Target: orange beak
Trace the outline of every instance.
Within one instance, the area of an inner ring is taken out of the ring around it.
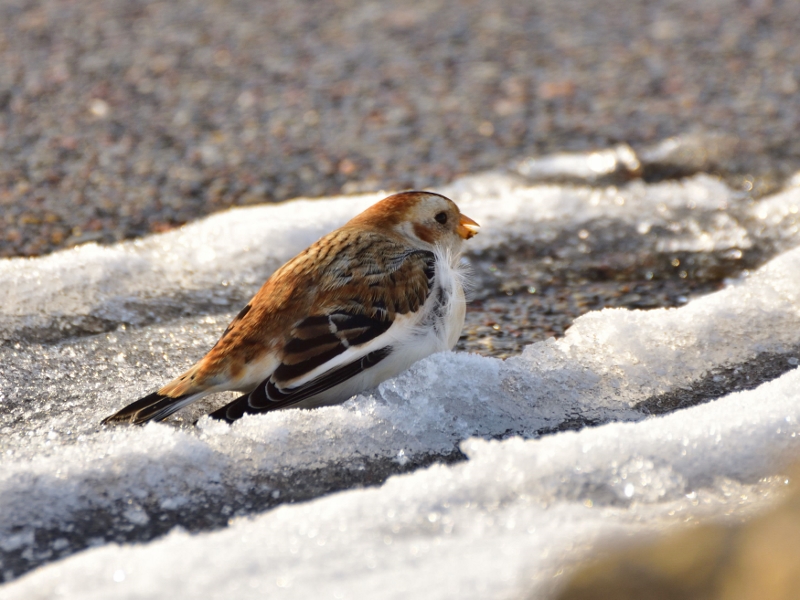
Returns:
[[[465,215],[461,215],[456,231],[461,238],[465,239],[469,239],[478,233],[480,227],[478,223]]]

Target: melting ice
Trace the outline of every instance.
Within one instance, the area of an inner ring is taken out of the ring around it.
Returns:
[[[111,247],[85,246],[42,258],[0,261],[1,331],[5,342],[0,351],[0,572],[8,582],[0,588],[0,598],[261,597],[407,598],[464,598],[547,597],[573,564],[608,537],[658,531],[704,518],[739,518],[764,507],[780,492],[785,466],[798,455],[800,311],[799,187],[748,205],[717,179],[699,176],[679,182],[602,188],[527,184],[499,172],[461,179],[443,191],[484,226],[473,249],[477,253],[503,245],[541,243],[600,219],[612,224],[608,231],[638,232],[641,248],[701,251],[739,249],[768,240],[777,256],[759,270],[679,309],[643,311],[606,310],[581,316],[562,339],[533,344],[518,357],[504,361],[467,354],[441,353],[341,406],[248,417],[230,427],[202,418],[198,426],[154,424],[141,428],[98,428],[100,419],[189,365],[208,349],[242,301],[283,261],[379,198],[372,196],[306,201],[230,211],[171,232]],[[653,401],[758,358],[781,362],[785,374],[769,383],[665,416],[648,418]],[[326,494],[443,458],[452,459],[461,451],[469,459],[394,476],[381,486]],[[186,412],[187,423],[209,408],[208,404]],[[577,424],[596,424],[576,432],[553,433]]]

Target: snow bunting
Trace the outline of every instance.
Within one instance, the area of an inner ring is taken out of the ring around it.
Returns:
[[[102,421],[140,423],[162,419],[206,395],[227,390],[242,391],[244,395],[209,415],[230,422],[245,415],[290,407],[310,408],[339,403],[396,375],[431,353],[453,348],[459,337],[465,319],[465,298],[458,266],[463,241],[477,234],[479,224],[462,214],[451,200],[435,193],[414,191],[395,194],[370,207],[337,230],[324,237],[277,270],[229,325],[213,348],[189,370],[150,395],[142,398]]]

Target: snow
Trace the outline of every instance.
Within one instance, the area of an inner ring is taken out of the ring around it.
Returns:
[[[378,195],[313,200],[236,210],[210,217],[173,232],[110,247],[85,246],[39,259],[0,260],[0,407],[0,573],[13,580],[12,564],[44,565],[0,587],[0,598],[122,598],[335,597],[503,598],[531,593],[546,598],[574,563],[608,537],[655,532],[710,517],[739,519],[768,505],[784,484],[783,470],[798,452],[800,312],[800,189],[793,186],[758,202],[744,203],[720,181],[703,175],[680,181],[601,188],[529,184],[499,171],[461,179],[442,191],[483,226],[472,251],[546,242],[589,226],[648,251],[736,251],[767,242],[779,254],[762,268],[680,308],[645,311],[605,310],[581,316],[561,339],[529,345],[521,356],[504,361],[461,353],[435,354],[379,388],[339,406],[248,417],[230,426],[202,418],[196,428],[188,424],[211,404],[188,411],[184,425],[101,428],[98,421],[202,356],[245,298],[282,262],[377,199]],[[666,416],[648,418],[647,403],[763,356],[784,363],[788,372],[770,383]],[[456,453],[458,447],[469,459],[393,476],[380,487],[337,492],[347,480],[365,483]],[[575,423],[606,424],[571,432],[553,433]]]
[[[608,176],[620,171],[637,172],[641,166],[634,150],[624,143],[614,148],[588,153],[560,153],[542,157],[525,159],[519,162],[515,170],[527,178],[535,180],[548,179],[576,179],[586,181],[594,181],[604,176]]]
[[[800,449],[800,405],[797,401],[800,371],[796,369],[753,391],[733,394],[715,402],[637,424],[611,424],[529,441],[518,438],[501,441],[470,440],[461,444],[470,461],[453,467],[439,466],[393,478],[381,488],[345,492],[305,504],[282,507],[254,518],[237,519],[223,531],[197,535],[175,530],[162,540],[136,546],[107,545],[44,568],[5,587],[3,598],[258,598],[263,597],[406,598],[411,595],[429,598],[500,598],[551,592],[562,572],[611,534],[658,531],[711,514],[742,514],[755,500],[773,495],[786,481],[776,475]]]

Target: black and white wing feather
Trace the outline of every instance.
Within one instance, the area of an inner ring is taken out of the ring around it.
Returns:
[[[390,358],[396,347],[413,334],[421,319],[421,312],[433,289],[436,269],[434,253],[427,251],[416,250],[382,257],[382,264],[359,276],[339,279],[344,283],[331,291],[331,301],[321,303],[328,310],[307,317],[293,327],[280,355],[280,363],[272,374],[253,390],[211,414],[213,418],[232,421],[245,414],[269,411],[314,400],[321,404],[336,403],[352,394],[353,389],[367,387],[374,378],[378,384],[384,377],[369,377],[380,370],[379,365]]]

